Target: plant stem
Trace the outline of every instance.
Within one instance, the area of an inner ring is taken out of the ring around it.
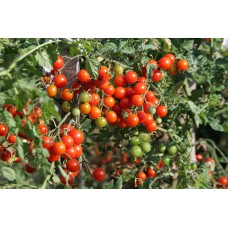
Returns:
[[[46,189],[47,182],[49,181],[52,175],[52,171],[54,170],[55,166],[55,162],[53,162],[50,167],[49,172],[49,173],[46,177],[43,183],[39,188],[40,189]]]

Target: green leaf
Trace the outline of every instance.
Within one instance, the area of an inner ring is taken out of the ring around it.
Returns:
[[[105,189],[112,189],[113,188],[114,180],[112,179],[106,186],[105,184]]]
[[[47,69],[51,69],[53,68],[49,57],[46,51],[45,50],[41,52],[37,52],[35,56],[35,58],[39,65],[42,66],[49,68]]]
[[[102,52],[112,51],[116,49],[117,48],[116,44],[111,42],[106,42],[108,43],[105,43],[102,49]]]
[[[132,46],[125,46],[122,48],[122,52],[126,54],[132,54],[136,51],[135,50]]]
[[[151,44],[147,44],[147,45],[143,43],[138,46],[138,51],[152,50],[156,50],[157,48],[155,45]]]
[[[216,131],[220,131],[223,132],[224,130],[223,126],[219,124],[217,119],[211,119],[210,117],[209,124],[212,128],[213,129]]]
[[[58,167],[62,175],[63,176],[67,179],[65,180],[68,180],[68,175],[67,174],[59,164]]]
[[[86,68],[92,78],[97,79],[98,77],[98,70],[100,65],[97,59],[95,58],[87,58],[86,61]]]
[[[182,47],[187,51],[191,51],[193,48],[194,40],[185,40],[183,43]]]
[[[122,174],[118,179],[116,183],[116,189],[122,189],[123,185],[123,181]]]
[[[3,167],[2,166],[1,171],[4,177],[8,179],[10,181],[12,181],[16,179],[15,172],[12,168],[7,167]]]

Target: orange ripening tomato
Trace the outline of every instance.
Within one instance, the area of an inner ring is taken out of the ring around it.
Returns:
[[[56,96],[58,91],[56,86],[54,85],[49,85],[46,89],[47,95],[50,97],[55,97]]]
[[[91,109],[91,111],[89,113],[90,118],[95,119],[96,119],[101,116],[101,109],[96,106],[92,106]]]
[[[108,96],[104,98],[103,102],[106,107],[111,108],[113,107],[115,103],[115,99],[111,96]]]
[[[105,114],[105,119],[106,117],[107,122],[112,123],[116,122],[117,120],[117,116],[115,112],[114,111],[110,111]]]
[[[66,101],[72,100],[74,96],[74,94],[73,90],[71,90],[68,88],[64,89],[61,93],[61,98]]]
[[[77,75],[78,80],[83,83],[85,83],[89,81],[90,79],[90,74],[85,70],[83,69],[79,71]]]

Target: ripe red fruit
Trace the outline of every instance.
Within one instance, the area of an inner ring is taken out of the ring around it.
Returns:
[[[25,171],[28,173],[32,173],[36,171],[36,168],[29,166],[31,165],[26,164],[25,167]]]
[[[157,125],[156,121],[152,121],[152,123],[146,125],[146,128],[148,132],[152,132],[157,130]]]
[[[5,136],[8,132],[8,127],[4,124],[0,124],[0,136]]]
[[[54,162],[58,161],[61,155],[59,155],[55,154],[51,152],[48,154],[50,154],[48,158],[49,163],[50,162]]]
[[[150,177],[148,178],[152,177],[156,177],[156,173],[152,168],[148,168],[147,171],[147,177]]]
[[[115,89],[113,85],[108,85],[105,89],[104,87],[104,92],[106,95],[110,95],[111,96],[115,93]]]
[[[120,107],[123,109],[129,109],[131,106],[131,99],[128,97],[126,97],[120,100]]]
[[[165,106],[158,106],[156,110],[156,114],[160,117],[165,117],[167,115],[168,111],[167,107]]]
[[[212,158],[207,158],[206,157],[205,162],[211,162],[215,164],[215,160]]]
[[[109,69],[105,66],[101,66],[98,71],[98,75],[101,76],[102,79],[107,73],[108,75]]]
[[[188,61],[184,59],[182,59],[177,62],[177,66],[178,70],[183,71],[187,70],[189,65],[188,66]]]
[[[138,107],[142,106],[144,102],[144,98],[140,95],[133,95],[131,99],[132,104],[137,107]]]
[[[8,142],[11,143],[16,143],[17,139],[17,136],[12,134],[11,133],[8,137]]]
[[[146,96],[145,97],[147,102],[153,102],[154,98],[155,100],[155,96],[154,92],[149,90],[146,94]]]
[[[64,75],[60,74],[54,77],[54,85],[59,88],[62,88],[66,86],[67,82],[67,77]]]
[[[146,172],[139,172],[136,177],[142,180],[143,181],[145,181],[147,177],[145,173]]]
[[[79,81],[83,83],[85,83],[89,81],[90,79],[90,74],[85,70],[83,69],[79,71],[77,75]]]
[[[139,119],[139,123],[143,123],[142,124],[146,121],[147,117],[147,114],[143,111],[139,111],[138,110],[137,115]]]
[[[129,114],[127,118],[126,119],[126,124],[131,127],[134,127],[138,125],[139,121],[139,119],[137,115],[135,114]]]
[[[43,124],[39,124],[38,128],[39,128],[41,134],[43,135],[47,133],[49,129],[48,128],[47,126]]]
[[[173,65],[175,61],[175,56],[172,54],[169,53],[164,56],[168,58],[171,60],[171,65]]]
[[[74,172],[78,171],[80,169],[80,165],[78,161],[79,160],[73,159],[70,160],[66,162],[66,167],[69,171]]]
[[[60,131],[60,136],[63,136],[65,132],[65,134],[67,134],[75,128],[71,125],[69,127],[69,129],[68,127],[68,126],[69,124],[64,124],[62,126],[61,124]],[[68,128],[68,131],[67,133],[66,131],[67,129]]]
[[[137,73],[133,71],[128,71],[125,75],[125,79],[127,83],[132,84],[136,82],[138,78]]]
[[[114,82],[117,87],[124,87],[126,85],[126,81],[124,76],[122,75],[118,75],[114,78]]]
[[[67,135],[63,135],[65,136],[61,136],[63,137],[61,138],[63,143],[65,144],[66,148],[66,149],[71,148],[74,144],[74,140],[71,136]]]
[[[223,177],[225,176],[219,178],[219,183],[222,185],[228,185],[228,177]]]
[[[124,87],[116,87],[114,94],[115,97],[119,99],[121,99],[126,95],[126,91]]]
[[[63,59],[59,56],[58,55],[57,59],[53,64],[53,66],[54,70],[58,70],[62,68],[64,64],[64,63]]]
[[[166,70],[170,68],[172,64],[171,65],[171,61],[170,58],[164,57],[162,57],[159,61],[159,65],[161,69],[165,69]]]
[[[161,81],[162,77],[162,72],[159,70],[155,70],[152,76],[152,80],[155,82],[157,82]]]
[[[1,153],[0,157],[2,158],[0,159],[7,162],[11,157],[11,153],[7,150],[5,150],[5,151]]]
[[[134,94],[142,95],[143,94],[146,92],[147,88],[146,84],[142,83],[136,83],[135,87],[134,88]]]
[[[51,137],[47,136],[43,136],[42,138],[43,142],[43,148],[48,149],[52,147],[53,143],[53,141]]]
[[[196,155],[196,159],[198,162],[202,161],[203,157],[203,155],[202,154],[198,154]]]
[[[147,114],[146,113],[147,117],[145,121],[144,122],[145,127],[146,126],[151,124],[154,120],[154,119],[153,115],[152,115],[148,113]]]
[[[78,145],[80,145],[84,140],[84,136],[83,132],[79,131],[81,130],[74,129],[70,131],[69,134],[73,139],[75,144]]]
[[[105,171],[101,168],[96,168],[95,170],[94,168],[93,174],[93,178],[98,181],[103,181],[104,180],[106,175]]]
[[[52,151],[52,152],[58,155],[61,155],[65,153],[66,149],[66,147],[64,143],[62,142],[56,142],[53,144]]]

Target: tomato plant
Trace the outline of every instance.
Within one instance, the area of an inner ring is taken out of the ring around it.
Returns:
[[[210,39],[209,43],[202,39],[71,39],[6,39],[0,39],[0,80],[0,188],[8,187],[15,188],[171,188],[227,188],[228,153],[226,135],[228,130],[227,99],[228,50],[222,46],[222,39]],[[71,68],[68,64],[76,64]]]

